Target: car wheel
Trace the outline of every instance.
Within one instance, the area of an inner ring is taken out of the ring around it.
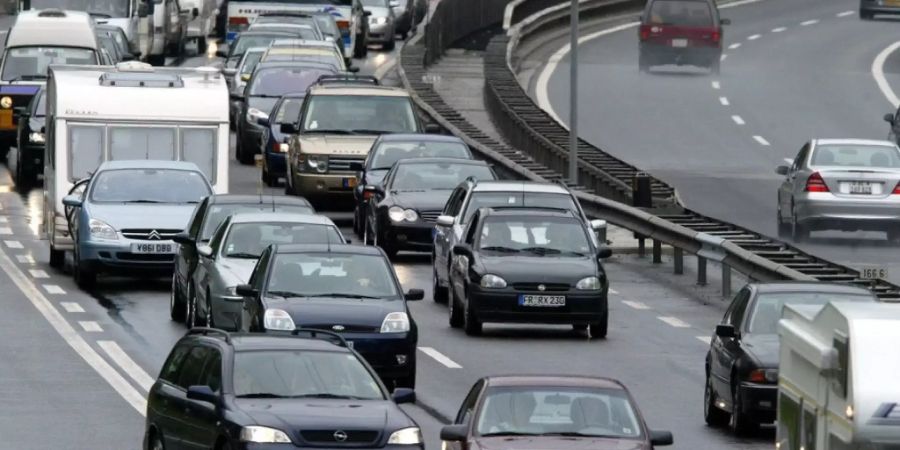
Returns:
[[[608,325],[608,311],[603,314],[599,322],[590,323],[590,334],[592,338],[597,339],[605,339],[607,335]]]
[[[175,281],[175,277],[173,276],[170,298],[170,316],[173,321],[180,322],[185,321],[185,315],[184,299],[178,292],[177,285]]]
[[[384,43],[383,46],[383,50],[387,51],[391,51],[395,49],[396,45],[396,43],[394,39],[390,39],[390,40]]]
[[[366,40],[364,35],[357,35],[355,40],[354,47],[353,56],[356,58],[363,58],[367,56],[368,49]]]
[[[582,324],[573,324],[572,326],[574,331],[583,331],[588,330],[588,325]]]
[[[293,187],[293,178],[291,168],[289,163],[286,170],[285,189],[285,195],[295,196],[297,195],[296,191]]]
[[[277,187],[278,183],[278,178],[271,175],[265,166],[263,166],[261,173],[262,180],[266,186],[271,187]]]
[[[53,249],[51,246],[50,250],[49,261],[50,266],[58,269],[64,267],[65,257],[65,251]]]
[[[375,245],[372,232],[371,227],[368,220],[368,215],[366,214],[363,220],[364,220],[362,225],[363,231],[363,235],[362,239],[363,241],[363,245]]]
[[[439,279],[437,274],[436,269],[433,268],[433,301],[437,303],[446,303],[448,299],[448,289],[444,287],[440,286]]]
[[[721,427],[728,424],[729,418],[728,413],[720,409],[715,404],[715,396],[712,385],[712,381],[709,375],[706,376],[706,385],[704,395],[704,417],[707,424],[712,427]]]
[[[449,290],[448,312],[449,314],[449,325],[453,328],[459,328],[463,326],[464,320],[462,313],[459,308],[459,302],[455,294],[455,292],[451,287]]]
[[[202,55],[206,53],[208,46],[207,39],[204,35],[204,37],[199,37],[197,40],[197,47],[198,55]]]
[[[253,154],[247,150],[243,144],[242,146],[242,138],[240,130],[236,135],[236,157],[241,164],[246,165],[251,165],[254,161]]]
[[[77,243],[76,245],[74,253],[75,258],[74,265],[74,277],[77,285],[83,289],[87,290],[93,288],[96,283],[96,273],[89,267],[80,260],[80,253],[77,249]]]
[[[354,233],[358,238],[362,239],[363,235],[363,232],[361,227],[362,221],[360,217],[360,207],[357,205],[354,210],[353,221],[353,229]]]
[[[150,65],[155,66],[164,66],[165,64],[165,56],[163,55],[148,55],[147,57],[147,61]]]
[[[800,243],[804,242],[809,239],[809,229],[805,226],[803,224],[799,223],[795,213],[792,217],[792,238],[796,243]]]
[[[755,430],[757,424],[754,423],[742,410],[743,407],[737,386],[733,386],[732,391],[732,412],[730,417],[729,426],[733,433],[737,435],[745,435],[750,433]]]
[[[790,229],[790,225],[783,220],[782,215],[780,207],[776,214],[776,219],[778,235],[779,238],[783,238],[788,237],[791,231]]]
[[[467,293],[463,292],[466,297],[464,299],[464,314],[463,325],[465,333],[470,336],[477,336],[481,334],[483,329],[483,324],[478,319],[470,300],[467,296]]]
[[[187,327],[190,328],[199,327],[204,325],[197,312],[197,300],[193,283],[189,284],[187,304],[186,323]]]
[[[160,437],[159,438],[159,433],[153,433],[150,439],[148,446],[148,450],[164,450],[164,446],[162,441]]]

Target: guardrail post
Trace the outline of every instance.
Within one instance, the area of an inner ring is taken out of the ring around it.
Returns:
[[[722,265],[722,292],[723,298],[731,298],[731,290],[732,272],[730,266],[729,266],[723,262]]]
[[[697,267],[698,271],[697,280],[697,284],[704,287],[707,283],[707,275],[706,271],[707,267],[707,263],[706,258],[698,255],[697,258]]]
[[[678,247],[673,247],[674,270],[674,274],[679,275],[684,274],[683,263],[683,250]]]
[[[637,172],[632,180],[632,192],[633,206],[651,208],[652,206],[652,199],[651,180],[649,175],[643,172]]]
[[[657,264],[661,263],[661,241],[654,239],[653,242],[653,264]]]
[[[638,240],[638,256],[642,258],[644,257],[646,253],[645,248],[645,238],[642,236],[637,235],[636,237]]]

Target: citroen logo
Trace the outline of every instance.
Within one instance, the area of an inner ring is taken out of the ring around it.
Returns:
[[[539,284],[537,287],[538,290],[542,292],[546,290],[546,286],[543,284]]]
[[[333,436],[336,442],[342,442],[347,441],[348,437],[347,433],[342,430],[339,430],[334,432]]]
[[[160,240],[161,238],[160,234],[156,231],[158,230],[152,230],[148,235],[148,239],[153,240]]]
[[[332,328],[335,331],[344,331],[345,329],[346,328],[342,325],[333,325]]]

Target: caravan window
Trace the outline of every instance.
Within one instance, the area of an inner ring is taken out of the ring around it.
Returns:
[[[127,127],[110,127],[110,160],[136,160],[140,159],[161,160],[175,160],[175,129],[171,128]]]
[[[183,155],[182,160],[195,163],[205,175],[209,178],[212,183],[216,182],[215,178],[216,170],[216,129],[210,128],[182,128],[181,139],[181,144]]]
[[[104,136],[104,130],[103,126],[69,125],[70,173],[70,182],[87,177],[90,173],[96,170],[103,160]]]

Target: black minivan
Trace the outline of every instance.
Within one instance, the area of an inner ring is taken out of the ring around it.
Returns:
[[[722,51],[722,26],[730,23],[729,19],[720,19],[715,0],[649,0],[640,19],[639,36],[639,72],[647,72],[654,66],[672,64],[680,66],[687,65],[708,68],[713,74],[718,74]]]

